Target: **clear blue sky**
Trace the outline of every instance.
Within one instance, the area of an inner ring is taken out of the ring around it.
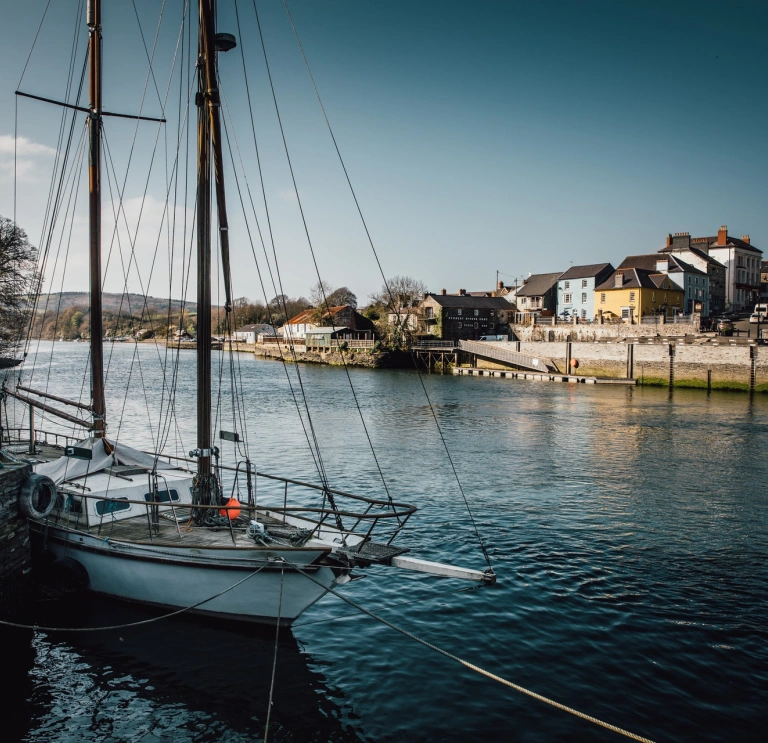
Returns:
[[[431,290],[491,288],[497,269],[511,276],[568,269],[571,263],[620,262],[625,255],[659,249],[668,231],[715,235],[720,223],[764,250],[768,244],[767,52],[768,7],[757,2],[497,2],[290,0],[289,5],[387,275],[408,274],[425,281]],[[260,0],[258,5],[299,187],[323,277],[334,285],[348,285],[364,301],[381,283],[280,1]],[[251,0],[239,0],[244,47],[285,289],[290,295],[307,294],[314,277],[267,89]],[[8,150],[14,130],[14,91],[46,3],[42,0],[6,4],[3,11],[4,43],[0,53],[0,214],[12,214],[12,158]],[[105,108],[134,113],[140,106],[147,65],[131,3],[105,3]],[[38,241],[60,113],[38,102],[19,103],[19,135],[26,136],[17,212],[20,223]],[[76,0],[57,0],[50,11],[20,88],[55,99],[63,96],[75,22]],[[220,70],[252,187],[258,189],[239,50],[220,56]],[[165,149],[156,158],[137,248],[146,283],[164,200]],[[261,296],[234,188],[229,190],[237,295]],[[155,75],[161,94],[167,86],[183,2],[167,0],[155,56]],[[129,217],[138,211],[157,128],[142,124],[126,189]],[[70,262],[62,287],[85,290],[83,200],[78,204]],[[125,168],[135,125],[112,120],[106,126],[118,173]],[[147,41],[151,46],[162,4],[161,0],[136,0]],[[178,88],[174,77],[167,112],[172,121],[160,136],[172,158]],[[219,29],[236,32],[233,0],[221,0]],[[167,295],[164,247],[149,293]],[[119,291],[122,281],[116,260],[111,263],[106,288]],[[161,107],[151,84],[143,111],[155,116]],[[85,39],[83,22],[79,26],[81,49]]]

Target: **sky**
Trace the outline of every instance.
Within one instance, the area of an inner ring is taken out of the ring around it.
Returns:
[[[768,5],[752,2],[557,2],[288,0],[288,5],[385,275],[411,275],[435,291],[491,289],[498,270],[507,284],[533,273],[556,271],[658,250],[669,232],[714,235],[721,223],[763,250],[768,243],[767,175]],[[295,193],[266,76],[252,0],[238,0],[239,32],[233,0],[220,0],[218,29],[238,35],[239,48],[218,57],[238,181],[226,154],[235,295],[258,299],[278,293],[279,282],[271,283],[248,193],[249,187],[262,233],[268,234],[254,145],[255,128],[280,275],[285,294],[307,296],[317,277],[353,289],[362,303],[382,285],[381,276],[301,57],[282,0],[257,0],[266,51],[299,195]],[[177,142],[187,143],[187,129],[178,130],[189,84],[178,43],[184,0],[139,0],[104,4],[104,107],[111,111],[167,117],[166,125],[107,119],[105,126],[114,179],[104,203],[106,290],[130,289],[160,296],[183,294],[193,217],[194,164],[186,154],[176,161]],[[48,104],[14,98],[14,89],[64,100],[74,38],[77,76],[82,68],[86,31],[75,0],[52,1],[26,68],[25,64],[48,0],[3,1],[4,42],[0,51],[0,215],[14,216],[14,130],[16,139],[16,218],[35,244],[46,242],[45,217],[53,166],[65,149],[59,140],[61,110]],[[87,290],[85,193],[76,198],[74,184],[86,185],[78,145],[85,121],[81,113],[75,123],[70,161],[78,164],[53,234],[46,276],[50,290]],[[124,182],[122,226],[113,240],[115,214]],[[252,106],[248,106],[242,63],[247,71]],[[254,251],[266,286],[262,291]]]

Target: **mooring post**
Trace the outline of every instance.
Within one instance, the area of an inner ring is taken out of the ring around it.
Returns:
[[[627,343],[627,360],[626,379],[632,379],[634,375],[634,351],[635,343]]]
[[[712,369],[708,369],[707,372],[707,392],[711,394]]]
[[[756,372],[757,350],[757,345],[750,345],[750,394],[753,394],[755,392],[756,382]]]
[[[674,384],[674,366],[675,348],[673,343],[669,343],[669,387],[672,388]]]

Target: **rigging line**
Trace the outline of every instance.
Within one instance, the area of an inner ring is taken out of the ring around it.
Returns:
[[[197,608],[223,595],[244,583],[266,568],[267,564],[259,568],[234,584],[212,596],[194,604],[175,611],[145,620],[121,624],[98,627],[55,627],[35,625],[30,625],[0,620],[1,625],[36,631],[59,632],[96,632],[130,628],[149,624],[173,617]]]
[[[320,273],[303,206],[298,188],[295,174],[280,113],[265,47],[262,31],[255,0],[253,2],[262,48],[273,101],[286,157],[303,226],[324,303],[331,317],[332,327],[336,327],[330,309]],[[343,364],[359,415],[380,476],[389,500],[392,500],[390,492],[379,463],[378,458],[375,452],[353,384],[344,353],[342,351],[341,356]]]
[[[299,565],[288,563],[286,564],[296,570],[310,580],[363,613],[402,635],[443,656],[459,664],[472,671],[530,697],[597,725],[634,740],[644,743],[653,743],[650,739],[643,737],[563,704],[501,677],[453,654],[427,641],[381,617],[330,587],[326,587],[313,576],[305,572]]]
[[[263,278],[255,250],[250,224],[247,217],[238,175],[232,152],[227,123],[227,119],[230,114],[225,98],[222,93],[222,100],[227,115],[223,118],[227,145],[239,198],[245,221],[246,228],[260,283],[264,295],[268,319],[272,326],[275,322],[272,313],[272,309],[268,300]],[[309,450],[321,481],[326,488],[328,487],[327,478],[324,477],[324,468],[319,450],[319,445],[317,438],[307,426],[288,368],[281,349],[281,360],[295,406],[308,444]],[[297,363],[298,361],[292,339],[289,338],[289,346],[297,373],[305,408],[308,412],[308,403],[305,396]],[[251,197],[251,204],[261,237],[261,232],[255,210],[255,206]],[[243,171],[243,177],[247,180],[241,156],[240,161]],[[273,278],[273,290],[278,293]],[[237,140],[233,133],[237,148]],[[287,310],[283,313],[287,315]],[[262,245],[264,246],[263,236]]]
[[[294,185],[294,189],[298,199],[298,192],[288,151],[278,107],[270,70],[266,53],[260,21],[256,4],[254,0],[253,5],[256,16],[257,24],[266,68],[272,92],[272,96],[278,121],[282,135],[284,147]],[[308,423],[314,439],[318,448],[318,456],[320,456],[319,448],[319,444],[307,402],[304,387],[298,367],[296,368],[297,375],[304,398]],[[276,271],[281,292],[281,296],[285,297],[283,289],[281,274],[277,257],[275,244],[271,226],[271,220],[268,219],[269,226]],[[332,507],[335,511],[335,506],[333,497],[328,491],[327,495]],[[264,186],[263,177],[261,167],[259,167],[260,176],[262,184],[262,190],[264,191]],[[303,209],[299,200],[299,206],[303,222],[304,220]],[[255,127],[251,118],[254,140],[256,140]],[[324,485],[329,492],[329,485],[326,477]],[[287,306],[283,298],[283,305],[287,317]],[[266,209],[266,196],[264,192],[265,206]],[[305,221],[304,225],[309,239]],[[291,348],[293,348],[293,343],[291,338]],[[323,473],[325,473],[325,469],[323,464]]]
[[[268,736],[273,700],[279,642],[280,623],[283,595],[284,573],[284,565],[281,571],[281,577],[278,610],[275,634],[273,657],[267,713],[265,722],[264,743],[268,743]]]
[[[161,106],[162,116],[164,116],[164,104],[161,98],[159,90],[152,65],[152,61],[147,47],[135,0],[132,0],[132,3],[146,57],[149,63],[149,69],[159,102]],[[154,56],[154,50],[157,44],[159,34],[163,16],[165,4],[164,0],[161,8],[153,46],[153,52],[152,59]],[[186,15],[187,4],[185,2],[184,11],[184,15]]]
[[[270,241],[275,262],[276,283],[250,189],[235,132],[233,132],[249,196],[273,289],[276,293],[278,310],[282,301],[282,310],[287,322],[288,318],[287,305],[277,258],[273,229],[266,193],[263,171],[253,115],[253,107],[250,94],[250,89],[244,57],[244,44],[240,43],[242,65],[247,96],[249,112],[261,189]],[[294,344],[293,338],[289,336],[288,344],[307,417],[307,423],[305,423],[282,350],[279,344],[280,356],[289,384],[290,389],[320,478],[327,489],[327,478],[318,440],[312,424],[308,403]],[[270,324],[274,324],[271,307],[267,297],[249,229],[249,239],[259,275]],[[235,8],[239,38],[243,38],[240,24],[238,6],[236,0]],[[314,442],[315,450],[313,450],[310,435]],[[232,158],[230,146],[230,158]]]
[[[22,71],[17,87],[17,89],[19,88],[26,72],[29,63],[35,47],[52,0],[48,0],[36,32],[29,52]]]
[[[53,238],[53,221],[61,195],[61,190],[65,180],[65,173],[73,138],[76,118],[75,113],[71,114],[70,128],[62,157],[62,149],[68,113],[63,109],[60,121],[59,131],[54,162],[39,244],[43,247],[42,254],[38,258],[38,276],[37,285],[35,289],[31,317],[35,316],[38,307],[44,272]],[[32,325],[30,321],[24,347],[25,358],[31,346]],[[84,60],[79,85],[78,98],[82,89],[85,77],[86,67],[86,60]],[[85,136],[83,131],[81,137]]]
[[[283,0],[283,3],[313,86],[331,137],[365,231],[385,286],[390,298],[390,304],[395,312],[395,301],[385,275],[368,227],[339,148],[305,53],[288,7],[287,0]],[[411,352],[412,357],[419,379],[446,453],[448,459],[484,556],[488,565],[492,569],[491,561],[480,534],[460,479],[452,458],[421,373],[416,362],[415,355]]]

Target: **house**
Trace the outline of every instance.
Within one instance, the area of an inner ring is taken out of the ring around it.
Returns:
[[[629,256],[620,264],[619,269],[634,268],[641,268],[652,273],[663,273],[669,276],[685,293],[682,310],[686,315],[697,311],[704,317],[708,317],[710,313],[710,291],[708,274],[684,261],[677,254],[669,253],[662,254],[655,253],[645,255]]]
[[[578,317],[584,319],[593,319],[596,313],[594,303],[594,288],[608,279],[615,269],[610,263],[602,263],[582,266],[573,266],[558,278],[557,285],[557,307],[556,311],[558,316]]]
[[[728,235],[727,226],[723,225],[718,231],[717,236],[693,238],[692,242],[702,248],[706,247],[708,255],[723,264],[726,270],[725,304],[727,309],[738,311],[752,308],[760,295],[760,276],[762,251],[751,245],[750,235],[743,235],[740,239]]]
[[[726,267],[708,253],[709,238],[691,238],[688,232],[668,234],[665,247],[657,252],[664,254],[673,254],[681,259],[686,263],[706,273],[708,278],[709,289],[706,306],[702,307],[702,316],[717,316],[726,310]]]
[[[265,323],[256,323],[242,326],[233,332],[232,339],[235,341],[252,344],[257,342],[258,336],[277,336],[277,331],[272,325]]]
[[[402,307],[395,312],[389,312],[387,316],[389,326],[398,326],[403,329],[410,332],[416,332],[418,328],[419,315],[419,311],[417,307],[408,308]]]
[[[532,315],[539,315],[554,316],[557,311],[557,284],[562,272],[533,275],[523,281],[523,286],[519,287],[516,293],[517,315],[523,314],[529,317],[520,318],[524,323]]]
[[[371,330],[353,330],[347,327],[330,327],[320,327],[307,331],[306,338],[306,342],[307,350],[325,350],[337,347],[346,341],[349,346],[355,347],[357,341],[358,347],[364,345],[359,343],[361,341],[373,342],[373,334]]]
[[[484,335],[508,333],[509,318],[512,308],[505,298],[488,296],[474,296],[460,290],[458,294],[448,294],[444,288],[440,294],[428,293],[419,305],[420,321],[420,329],[424,332],[444,340],[476,339]]]
[[[642,316],[659,315],[672,316],[677,312],[682,311],[684,292],[668,275],[639,268],[618,269],[604,282],[595,288],[595,304],[598,315],[605,317],[615,317],[630,322],[637,322]]]
[[[304,340],[308,331],[316,330],[319,326],[318,320],[331,327],[344,327],[353,330],[369,330],[373,332],[374,327],[372,321],[362,315],[349,305],[333,306],[326,312],[322,312],[318,309],[312,308],[305,310],[289,320],[285,324],[281,329],[284,339]]]

